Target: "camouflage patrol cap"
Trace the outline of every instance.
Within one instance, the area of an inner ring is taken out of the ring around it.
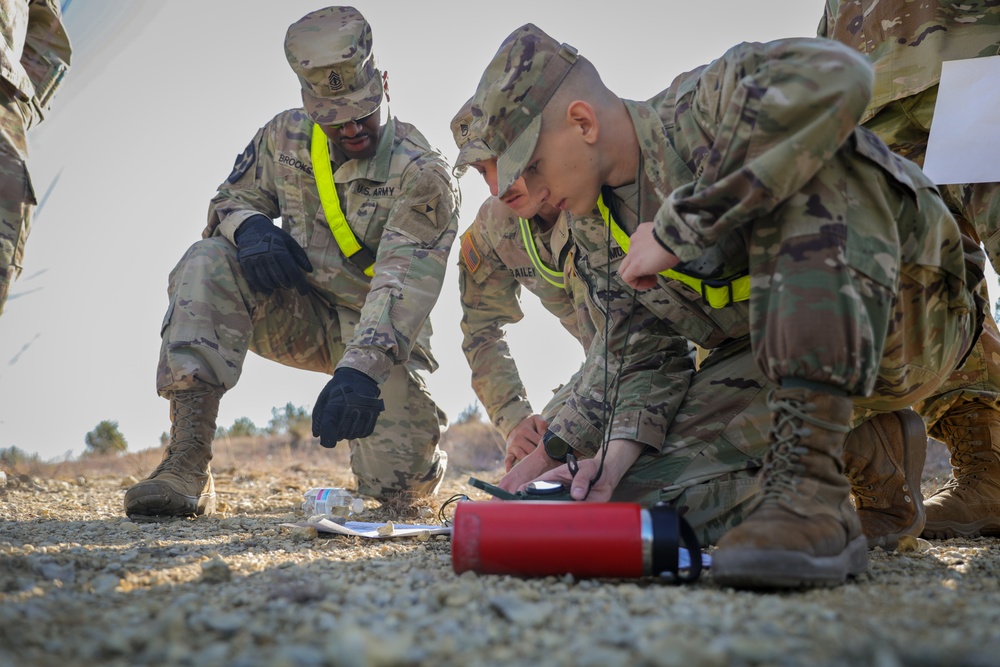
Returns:
[[[498,156],[498,190],[502,195],[518,179],[533,154],[541,129],[541,112],[577,60],[577,50],[566,44],[560,44],[535,25],[527,24],[508,35],[484,73],[473,99],[473,111],[476,117],[473,129]]]
[[[473,163],[495,159],[496,155],[479,136],[472,131],[473,118],[472,101],[471,97],[451,121],[451,128],[459,153],[454,166],[454,173],[457,178],[463,175],[469,165]]]
[[[330,125],[343,123],[369,115],[379,107],[383,93],[381,75],[375,66],[372,51],[372,33],[369,23],[356,8],[345,6],[320,9],[308,14],[287,29],[284,45],[287,60],[299,79],[302,87],[302,97],[305,109],[316,123]]]

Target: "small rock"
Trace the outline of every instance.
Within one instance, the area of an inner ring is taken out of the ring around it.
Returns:
[[[315,540],[318,536],[318,532],[314,526],[304,526],[286,525],[282,527],[283,532],[289,537],[296,540]]]
[[[231,567],[220,557],[216,557],[202,563],[202,570],[201,581],[207,583],[224,583],[230,581],[232,577]]]
[[[395,533],[394,525],[391,521],[387,521],[384,525],[376,529],[377,534],[381,537],[391,536]]]

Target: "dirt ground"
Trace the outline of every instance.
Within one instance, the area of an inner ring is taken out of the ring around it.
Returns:
[[[738,592],[718,586],[707,572],[696,585],[679,587],[654,577],[632,580],[576,580],[569,576],[534,579],[453,573],[449,538],[372,540],[325,536],[280,526],[304,518],[299,507],[304,491],[315,486],[351,486],[344,462],[296,452],[258,457],[221,452],[216,465],[221,511],[210,517],[150,523],[133,523],[121,513],[124,489],[155,466],[156,451],[131,459],[129,471],[82,461],[11,474],[0,492],[0,666],[44,667],[49,665],[348,666],[433,665],[686,665],[1000,665],[1000,540],[985,539],[924,542],[908,553],[871,551],[869,573],[840,588],[786,593]],[[436,523],[437,504],[455,493],[486,497],[464,484],[470,473],[453,465],[441,494],[409,508],[383,507],[369,499],[359,520]],[[941,447],[931,453],[923,487],[929,492],[948,474]],[[474,472],[475,476],[495,481],[500,471]]]

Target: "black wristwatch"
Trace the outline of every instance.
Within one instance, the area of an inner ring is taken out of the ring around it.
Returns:
[[[570,452],[570,447],[568,443],[560,437],[551,431],[547,430],[542,439],[544,449],[547,455],[554,460],[564,463],[566,462],[568,453]]]

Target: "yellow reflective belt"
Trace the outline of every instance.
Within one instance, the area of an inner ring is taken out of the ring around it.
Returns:
[[[314,123],[311,141],[311,155],[316,183],[321,203],[331,231],[343,255],[349,259],[358,253],[364,251],[362,255],[351,261],[369,277],[373,276],[374,259],[369,251],[360,244],[350,227],[343,213],[335,186],[326,135],[318,125]],[[368,258],[359,264],[357,260]]]
[[[563,278],[563,272],[554,270],[544,264],[539,257],[530,228],[529,221],[523,218],[519,218],[520,222],[520,227],[526,251],[534,266],[541,276],[545,280],[552,285],[561,289],[565,287],[564,282],[558,282],[555,278]]]
[[[722,308],[733,302],[748,300],[750,295],[750,275],[744,275],[731,280],[704,280],[673,270],[667,270],[659,273],[666,277],[680,282],[697,292],[713,308]],[[614,239],[627,255],[631,238],[620,228],[611,215],[610,211],[603,201],[603,197],[599,197],[597,205],[606,224],[610,229]]]

